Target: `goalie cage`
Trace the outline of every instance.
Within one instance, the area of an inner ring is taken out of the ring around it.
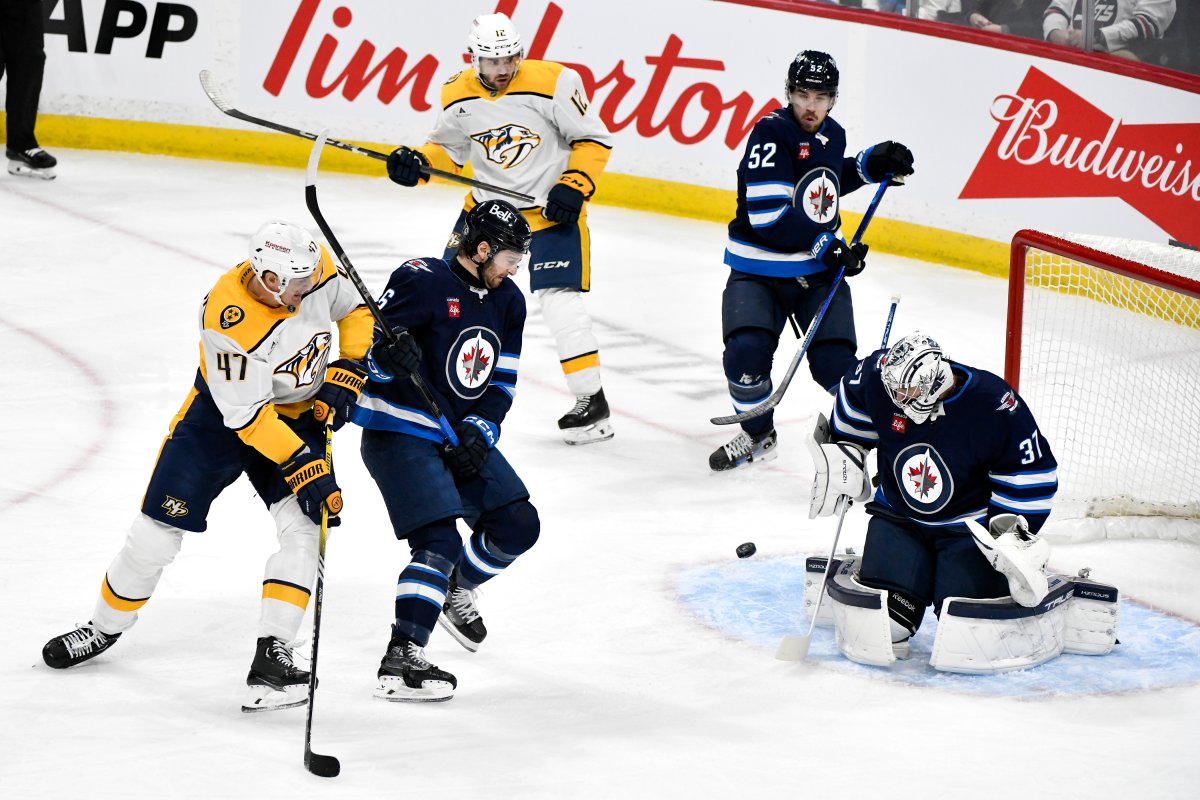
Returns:
[[[1200,253],[1189,247],[1074,234],[1053,235],[1024,229],[1015,236],[1011,245],[1005,376],[1029,404],[1058,461],[1060,487],[1046,533],[1060,541],[1140,537],[1200,541]]]

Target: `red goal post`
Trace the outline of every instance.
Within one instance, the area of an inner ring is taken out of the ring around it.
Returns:
[[[1026,400],[1059,461],[1060,488],[1048,531],[1073,540],[1137,536],[1200,540],[1200,253],[1185,247],[1104,237],[1021,230],[1012,238],[1004,377]]]

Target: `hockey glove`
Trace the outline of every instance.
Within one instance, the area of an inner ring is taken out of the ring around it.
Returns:
[[[911,151],[903,144],[892,141],[885,141],[868,148],[860,153],[856,159],[859,172],[867,180],[874,183],[881,182],[885,176],[892,175],[891,185],[903,184],[903,180],[897,180],[913,174],[914,157]]]
[[[852,277],[861,273],[865,267],[865,258],[869,249],[868,245],[861,242],[852,246],[840,239],[830,232],[823,232],[817,237],[812,248],[812,255],[823,263],[830,270],[844,269],[844,277]]]
[[[395,149],[389,156],[387,160],[387,171],[390,179],[394,182],[403,186],[410,187],[416,186],[423,178],[428,179],[428,169],[430,165],[427,157],[419,151],[402,146]]]
[[[442,452],[442,457],[453,475],[460,478],[469,478],[478,474],[490,451],[489,439],[494,444],[494,426],[478,417],[471,415],[458,424],[454,429],[459,441],[458,446],[444,445]]]
[[[542,213],[547,220],[562,224],[573,224],[577,222],[585,201],[594,191],[595,187],[591,180],[583,173],[572,170],[563,173],[556,184],[550,190],[547,196],[547,202]]]
[[[313,410],[314,418],[321,423],[325,423],[331,408],[336,412],[332,421],[332,427],[336,432],[350,418],[367,377],[367,370],[358,362],[348,359],[340,359],[331,363],[326,372],[324,382],[316,394]]]
[[[382,383],[389,382],[395,378],[406,378],[419,369],[422,355],[421,349],[409,331],[402,326],[397,326],[392,329],[395,338],[391,340],[381,338],[372,345],[366,356],[366,364],[372,379]]]
[[[323,457],[312,452],[307,446],[303,446],[279,467],[285,482],[298,499],[301,510],[316,524],[320,525],[322,505],[327,506],[329,513],[328,525],[333,528],[341,523],[337,515],[342,511],[343,503],[341,493]]]

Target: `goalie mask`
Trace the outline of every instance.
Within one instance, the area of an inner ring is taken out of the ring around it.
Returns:
[[[473,20],[468,36],[468,50],[477,77],[484,86],[494,91],[505,88],[515,75],[522,61],[524,49],[520,36],[510,19],[506,15],[497,13],[478,16]],[[501,61],[511,59],[511,72]],[[502,83],[496,79],[497,74],[501,77]]]
[[[321,259],[321,248],[308,231],[296,225],[283,221],[268,221],[249,240],[249,262],[263,287],[280,305],[285,305],[282,297],[291,282],[311,278],[319,267]],[[275,274],[279,282],[278,290],[272,293],[266,286],[264,275],[269,272]]]
[[[890,348],[885,355],[881,367],[884,386],[893,402],[910,419],[919,424],[931,418],[935,419],[942,414],[941,395],[954,384],[950,365],[938,343],[930,337],[920,332],[915,332],[906,336]]]

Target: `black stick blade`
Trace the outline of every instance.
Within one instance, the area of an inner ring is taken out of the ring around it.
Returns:
[[[304,759],[304,765],[309,772],[319,777],[330,778],[337,777],[340,773],[340,763],[337,757],[318,754],[311,751],[306,751]]]

